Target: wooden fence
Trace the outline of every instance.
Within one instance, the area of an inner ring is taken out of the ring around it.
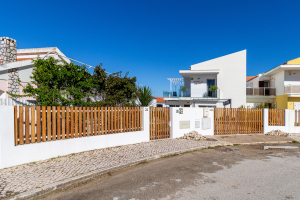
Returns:
[[[14,106],[14,119],[15,141],[15,145],[44,142],[65,139],[91,136],[127,132],[138,131],[142,130],[142,109],[139,107],[54,107],[56,106],[50,107],[41,106],[34,107],[24,106]]]
[[[227,134],[245,134],[262,133],[263,116],[262,109],[253,109],[233,108],[215,108],[215,120],[214,124],[215,128],[214,134],[216,135]]]
[[[285,124],[285,110],[283,109],[268,109],[268,125],[271,126],[284,126]]]
[[[168,138],[170,138],[170,108],[162,107],[150,107],[150,113],[149,111],[150,117],[150,140]]]

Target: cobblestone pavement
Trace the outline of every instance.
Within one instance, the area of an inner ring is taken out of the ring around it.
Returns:
[[[196,147],[207,147],[211,145],[224,145],[229,143],[218,141],[208,141],[204,140],[196,141],[181,139],[164,139],[131,145],[102,149],[94,150],[46,160],[28,164],[25,164],[0,170],[0,199],[33,189],[39,188],[46,185],[72,177],[99,169],[133,161],[143,158],[174,151]]]
[[[292,133],[294,134],[290,134],[289,137],[292,138],[292,139],[297,141],[300,142],[300,134],[298,133]]]

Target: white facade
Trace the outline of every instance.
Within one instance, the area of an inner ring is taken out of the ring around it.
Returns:
[[[254,107],[259,104],[267,102],[269,103],[273,103],[277,96],[286,94],[290,97],[300,97],[300,65],[291,65],[283,64],[265,73],[257,75],[258,76],[246,82],[247,90],[247,107]],[[264,85],[260,85],[260,82],[264,82]],[[251,92],[257,90],[256,91],[260,90],[260,92]]]
[[[188,90],[185,95],[176,97],[173,96],[174,92],[170,92],[170,96],[168,98],[164,93],[164,98],[167,104],[171,106],[178,106],[182,107],[190,105],[196,107],[223,107],[223,102],[230,99],[232,109],[246,104],[246,89],[244,84],[246,75],[246,50],[237,52],[207,61],[193,65],[191,65],[190,70],[179,70],[180,73],[184,79],[184,84]],[[216,85],[219,89],[213,93],[209,91],[209,85]]]

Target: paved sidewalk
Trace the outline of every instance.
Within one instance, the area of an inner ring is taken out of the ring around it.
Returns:
[[[170,152],[197,147],[206,147],[216,145],[225,145],[229,142],[215,141],[205,141],[207,140],[196,141],[180,139],[164,139],[131,145],[95,150],[51,159],[34,163],[25,164],[0,170],[0,199],[18,194],[33,189],[37,189],[50,184],[73,177],[97,170],[107,167],[114,166],[123,163],[129,163],[144,158]]]

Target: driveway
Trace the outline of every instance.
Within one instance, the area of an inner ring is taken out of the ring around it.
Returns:
[[[212,149],[205,149],[172,157],[168,157],[124,169],[104,175],[96,177],[88,181],[78,183],[37,198],[36,199],[109,199],[113,200],[130,199],[134,200],[161,199],[272,199],[299,199],[300,193],[300,172],[299,168],[300,164],[300,144],[289,143],[290,144],[273,144],[234,146],[229,146]],[[263,150],[267,146],[288,146],[297,147],[287,149],[281,148],[271,148],[271,150]]]

